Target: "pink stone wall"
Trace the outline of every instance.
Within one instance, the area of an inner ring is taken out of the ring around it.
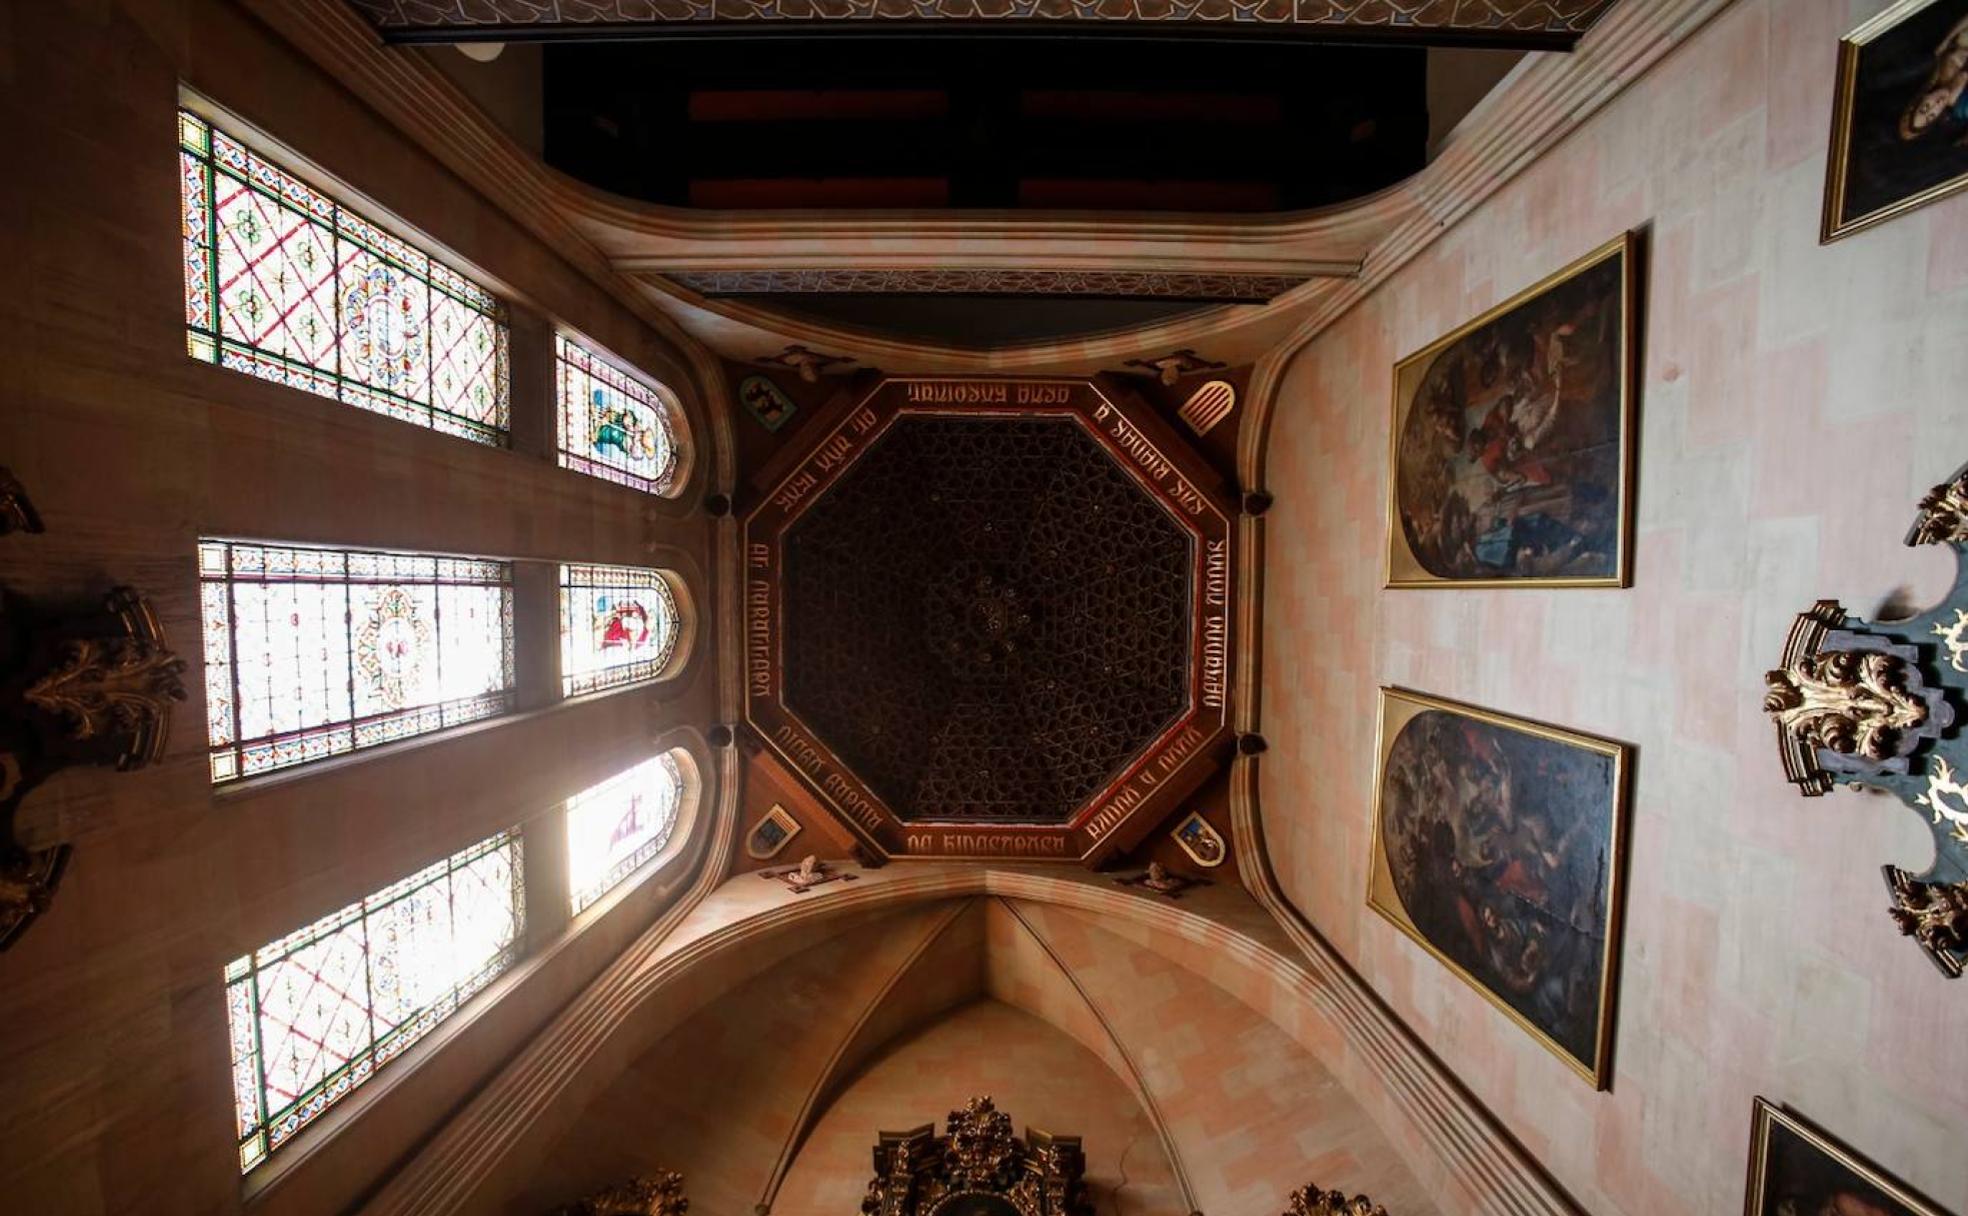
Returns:
[[[1925,865],[1928,833],[1899,805],[1846,792],[1806,803],[1785,784],[1759,704],[1762,672],[1776,661],[1791,615],[1828,595],[1865,614],[1896,588],[1925,603],[1947,588],[1946,555],[1899,546],[1917,497],[1968,456],[1968,198],[1962,196],[1821,249],[1817,239],[1836,38],[1883,4],[1825,0],[1742,0],[1299,353],[1281,389],[1265,480],[1279,500],[1268,519],[1262,803],[1267,843],[1290,898],[1590,1212],[1702,1216],[1741,1210],[1751,1095],[1793,1105],[1950,1207],[1968,1206],[1968,1002],[1885,919],[1878,864]],[[1365,907],[1378,684],[1400,684],[1622,739],[1637,746],[1621,998],[1611,1093],[1595,1093],[1480,997]],[[1391,364],[1398,358],[1629,227],[1646,232],[1635,585],[1630,590],[1386,591],[1380,588]]]

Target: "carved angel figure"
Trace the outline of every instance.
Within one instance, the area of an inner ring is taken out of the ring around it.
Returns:
[[[1968,543],[1968,473],[1952,481],[1933,488],[1920,502],[1918,518],[1908,543],[1914,545],[1942,543]]]
[[[1892,888],[1896,904],[1888,913],[1902,933],[1913,938],[1930,951],[1945,951],[1957,954],[1968,952],[1968,883],[1929,883],[1903,876],[1895,877]]]

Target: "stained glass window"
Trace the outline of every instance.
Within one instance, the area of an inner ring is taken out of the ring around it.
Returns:
[[[469,558],[207,541],[199,544],[211,773],[215,783],[266,772],[495,715],[513,706],[511,569],[507,563]]]
[[[672,407],[661,390],[627,373],[577,341],[562,335],[557,340],[557,360],[561,466],[659,495],[670,491],[680,461]]]
[[[508,967],[517,955],[525,918],[520,837],[516,830],[498,834],[230,963],[224,967],[241,1171],[250,1171],[325,1111],[392,1061]]]
[[[188,347],[194,357],[487,445],[505,443],[509,412],[508,333],[503,306],[494,296],[393,233],[280,169],[221,129],[184,110],[179,121]]]
[[[652,758],[574,796],[566,805],[572,912],[578,914],[664,849],[674,829],[685,789],[684,777],[675,751]]]
[[[658,676],[667,668],[676,650],[681,625],[677,604],[666,574],[652,569],[595,565],[561,565],[560,582],[563,689],[568,696],[586,693]]]

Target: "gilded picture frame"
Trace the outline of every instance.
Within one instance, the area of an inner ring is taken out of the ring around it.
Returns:
[[[1609,1087],[1617,991],[1631,748],[1623,743],[1397,687],[1381,688],[1367,904],[1597,1089]]]
[[[1892,219],[1968,188],[1968,0],[1901,0],[1848,33],[1839,43],[1820,244],[1826,244]]]
[[[1387,589],[1630,586],[1637,385],[1638,238],[1627,231],[1395,363],[1392,376],[1383,575]]]
[[[1754,1098],[1748,1178],[1745,1193],[1744,1216],[1807,1216],[1821,1210],[1883,1211],[1892,1216],[1948,1216],[1945,1212],[1801,1117],[1760,1097]],[[1834,1209],[1827,1205],[1849,1199]]]

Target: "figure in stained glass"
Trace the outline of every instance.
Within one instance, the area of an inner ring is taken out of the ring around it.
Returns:
[[[561,568],[561,619],[563,689],[569,695],[592,692],[661,675],[672,662],[680,633],[681,618],[667,574],[644,568],[567,564]]]
[[[558,339],[558,363],[561,466],[651,493],[668,493],[673,487],[681,463],[674,410],[666,391],[625,372],[580,342],[563,335]]]

